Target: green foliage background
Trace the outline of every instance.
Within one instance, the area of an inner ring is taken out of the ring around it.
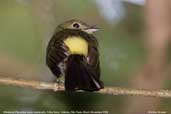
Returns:
[[[143,32],[144,24],[143,20],[144,16],[142,7],[124,3],[127,10],[127,14],[125,18],[120,22],[112,25],[107,23],[100,15],[96,8],[95,4],[92,4],[91,0],[60,0],[56,2],[54,10],[55,14],[56,24],[57,25],[65,20],[73,19],[73,18],[81,20],[90,22],[97,25],[102,29],[96,35],[98,38],[100,45],[100,55],[102,75],[102,79],[106,86],[112,86],[129,87],[128,83],[135,71],[144,61],[144,57],[145,57],[142,39],[143,37]],[[16,59],[16,60],[24,63],[33,65],[37,69],[43,69],[43,72],[49,72],[49,69],[45,66],[44,55],[46,51],[44,43],[46,41],[43,35],[44,35],[43,31],[46,25],[39,21],[39,18],[34,15],[31,5],[25,5],[20,3],[15,0],[0,0],[0,51]],[[3,110],[83,110],[109,110],[111,114],[114,113],[121,114],[123,109],[125,106],[124,102],[128,98],[125,96],[117,96],[103,95],[92,93],[55,93],[47,91],[43,91],[20,88],[0,85],[0,109]]]

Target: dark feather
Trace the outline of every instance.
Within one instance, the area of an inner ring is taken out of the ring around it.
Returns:
[[[103,84],[102,83],[99,79],[94,69],[88,64],[83,61],[86,59],[84,56],[80,55],[71,55],[68,60],[65,79],[65,86],[66,90],[73,91],[79,89],[89,91],[96,91],[102,88],[103,88]]]

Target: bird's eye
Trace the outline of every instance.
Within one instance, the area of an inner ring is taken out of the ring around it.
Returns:
[[[80,26],[78,23],[74,23],[73,26],[73,27],[78,29]]]

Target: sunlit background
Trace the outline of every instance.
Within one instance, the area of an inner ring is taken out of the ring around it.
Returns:
[[[16,79],[39,80],[48,81],[52,81],[55,79],[45,64],[45,56],[47,44],[53,33],[56,26],[61,23],[68,20],[73,19],[81,20],[92,25],[97,25],[101,30],[95,34],[99,42],[100,46],[101,77],[104,82],[105,86],[130,87],[129,82],[135,72],[145,61],[145,49],[143,45],[144,29],[144,14],[143,10],[144,0],[125,0],[124,2],[120,0],[0,0],[0,76],[4,77],[8,77]],[[125,96],[114,96],[91,93],[66,93],[64,92],[56,93],[48,91],[43,91],[0,85],[0,110],[31,110],[29,111],[39,110],[106,110],[110,112],[110,114],[122,114],[124,109],[126,109],[127,105],[126,100],[129,98]],[[169,110],[169,107],[167,103],[163,104],[164,109]]]

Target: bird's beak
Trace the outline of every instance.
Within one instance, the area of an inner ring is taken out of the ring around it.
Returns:
[[[90,27],[84,30],[86,32],[90,34],[92,34],[100,29],[98,28],[97,28],[93,26],[91,27]]]

